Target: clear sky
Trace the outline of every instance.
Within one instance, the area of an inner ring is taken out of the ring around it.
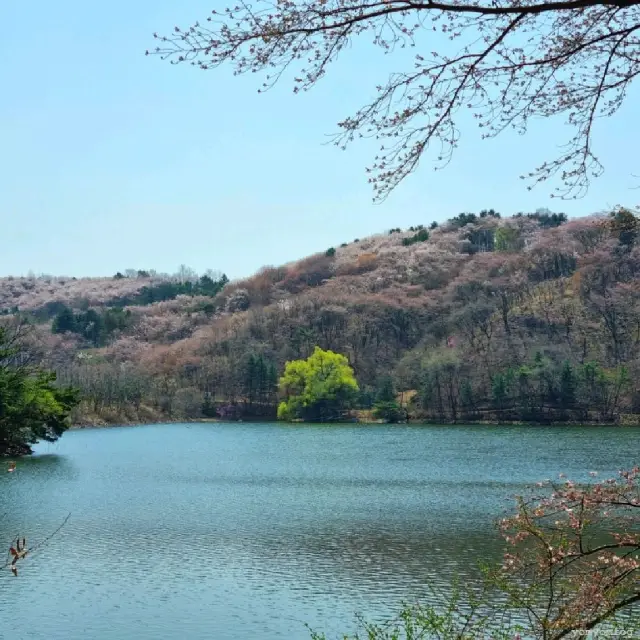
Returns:
[[[578,216],[618,204],[634,205],[640,199],[637,152],[640,147],[640,94],[636,89],[616,118],[600,122],[595,147],[607,170],[583,199],[571,202],[551,201],[548,189],[528,191],[518,176],[556,152],[554,146],[567,138],[563,122],[540,122],[525,136],[507,135],[493,141],[481,141],[476,130],[464,128],[461,145],[451,165],[437,173],[427,163],[382,205],[373,205],[364,170],[376,151],[371,142],[357,143],[345,152],[324,143],[338,121],[353,112],[399,62],[368,47],[356,47],[309,93],[294,97],[290,81],[260,96],[257,76],[233,77],[229,68],[205,72],[144,56],[145,49],[153,46],[152,32],[168,33],[175,24],[185,26],[228,4],[226,0],[115,0],[99,3],[80,0],[0,2],[0,57],[0,274],[109,275],[129,267],[174,271],[181,262],[201,271],[207,268],[223,270],[232,278],[248,275],[263,265],[283,263],[340,243],[398,226],[440,221],[458,213],[493,207],[505,214],[546,206]]]

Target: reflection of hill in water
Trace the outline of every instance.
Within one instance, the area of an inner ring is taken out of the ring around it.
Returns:
[[[205,475],[191,472],[187,470],[171,471],[162,474],[163,479],[169,478],[174,481],[190,484],[203,484],[238,485],[268,487],[307,487],[316,488],[320,486],[335,488],[350,488],[348,487],[414,489],[436,491],[440,488],[454,488],[458,491],[468,489],[476,491],[483,487],[495,491],[499,491],[501,496],[508,496],[522,490],[524,484],[517,482],[493,481],[477,481],[452,479],[444,478],[427,480],[418,478],[375,478],[355,477],[347,475],[340,477],[315,477],[308,475],[303,476],[247,474],[239,475]]]
[[[76,479],[78,475],[74,464],[69,457],[55,453],[45,453],[41,454],[12,459],[16,462],[16,471],[10,474],[3,471],[0,475],[0,485],[5,489],[9,486],[14,486],[18,485],[24,489],[34,488],[37,483],[51,483],[61,481],[68,481]]]
[[[73,488],[79,476],[77,468],[69,458],[58,454],[49,453],[16,458],[16,472],[7,473],[3,464],[0,468],[0,544],[4,544],[19,534],[29,536],[31,541],[43,538],[58,526],[69,511],[55,506],[57,495]]]
[[[32,455],[15,458],[11,458],[11,460],[15,461],[18,468],[34,469],[43,468],[54,469],[63,465],[70,465],[71,461],[68,456],[57,453],[48,452],[46,453],[36,453]]]
[[[447,533],[431,533],[416,523],[335,521],[302,527],[295,523],[290,526],[264,521],[261,526],[231,527],[169,518],[154,528],[142,527],[131,520],[118,526],[118,533],[106,530],[98,541],[89,530],[78,531],[80,539],[93,540],[93,556],[107,555],[114,561],[129,547],[139,551],[139,557],[132,557],[126,571],[136,573],[143,582],[155,574],[156,579],[170,580],[186,571],[193,579],[247,585],[262,592],[274,594],[283,590],[300,592],[298,597],[316,599],[319,593],[351,599],[356,592],[372,603],[389,604],[389,598],[419,597],[425,594],[428,585],[445,589],[455,575],[468,581],[478,579],[477,560],[498,560],[503,546],[497,534],[489,528],[475,532],[451,530]],[[115,572],[126,569],[114,564]],[[188,548],[188,558],[183,557]]]
[[[305,576],[305,589],[326,588],[337,594],[354,588],[365,591],[380,592],[401,596],[413,591],[417,595],[423,592],[427,583],[445,586],[456,575],[466,578],[477,577],[477,560],[498,560],[502,546],[497,536],[492,537],[489,532],[472,536],[440,535],[432,536],[422,532],[390,527],[384,528],[363,527],[356,531],[325,530],[278,536],[266,536],[228,540],[226,549],[242,563],[253,565],[258,573],[289,579],[295,576]]]
[[[28,469],[45,467],[51,469],[65,464],[70,464],[70,461],[66,457],[56,453],[44,453],[25,457],[20,459],[20,464]]]

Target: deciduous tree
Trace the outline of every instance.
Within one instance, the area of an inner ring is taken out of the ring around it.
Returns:
[[[345,356],[317,347],[308,359],[287,362],[279,384],[281,392],[287,397],[278,406],[278,418],[285,420],[300,418],[311,421],[335,420],[342,417],[342,412],[350,408],[359,389],[354,373]]]
[[[0,456],[17,456],[31,453],[31,446],[41,440],[56,441],[69,426],[69,412],[78,402],[77,392],[71,388],[62,388],[55,385],[55,374],[30,364],[22,364],[20,342],[14,339],[6,328],[0,327]]]

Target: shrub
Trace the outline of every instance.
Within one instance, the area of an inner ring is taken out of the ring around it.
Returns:
[[[238,289],[232,293],[227,302],[227,311],[232,312],[248,310],[250,304],[249,292],[245,289]]]
[[[522,248],[524,244],[519,231],[513,227],[501,227],[495,231],[495,250],[503,252],[516,251]]]
[[[373,414],[376,419],[381,419],[391,423],[396,423],[406,418],[404,412],[396,401],[381,401],[374,404]]]
[[[376,253],[365,253],[358,256],[356,260],[350,263],[341,265],[337,270],[337,275],[357,275],[369,272],[375,270],[378,264],[378,257]]]
[[[296,293],[307,287],[315,287],[320,285],[326,280],[332,277],[333,273],[332,265],[333,260],[322,252],[311,256],[289,267],[281,286],[291,293]]]
[[[462,213],[450,219],[449,223],[457,227],[461,228],[469,224],[477,223],[477,218],[476,214],[472,213]]]
[[[428,240],[430,236],[429,237],[429,233],[426,229],[422,228],[412,236],[408,237],[402,239],[402,246],[409,246],[419,242],[424,242]]]

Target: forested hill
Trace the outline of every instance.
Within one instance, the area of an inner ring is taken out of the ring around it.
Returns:
[[[264,268],[247,280],[231,282],[216,272],[200,276],[186,269],[171,277],[135,270],[104,279],[10,278],[0,279],[0,311],[8,322],[17,316],[32,322],[31,350],[57,371],[60,381],[80,386],[85,398],[76,420],[86,422],[117,422],[225,416],[274,415],[277,379],[288,360],[308,357],[316,345],[347,355],[360,385],[359,408],[367,409],[391,382],[413,418],[436,420],[632,421],[640,410],[640,220],[623,208],[611,214],[571,219],[544,211],[504,218],[492,211],[457,216],[441,226],[428,223],[342,244],[288,265]]]

